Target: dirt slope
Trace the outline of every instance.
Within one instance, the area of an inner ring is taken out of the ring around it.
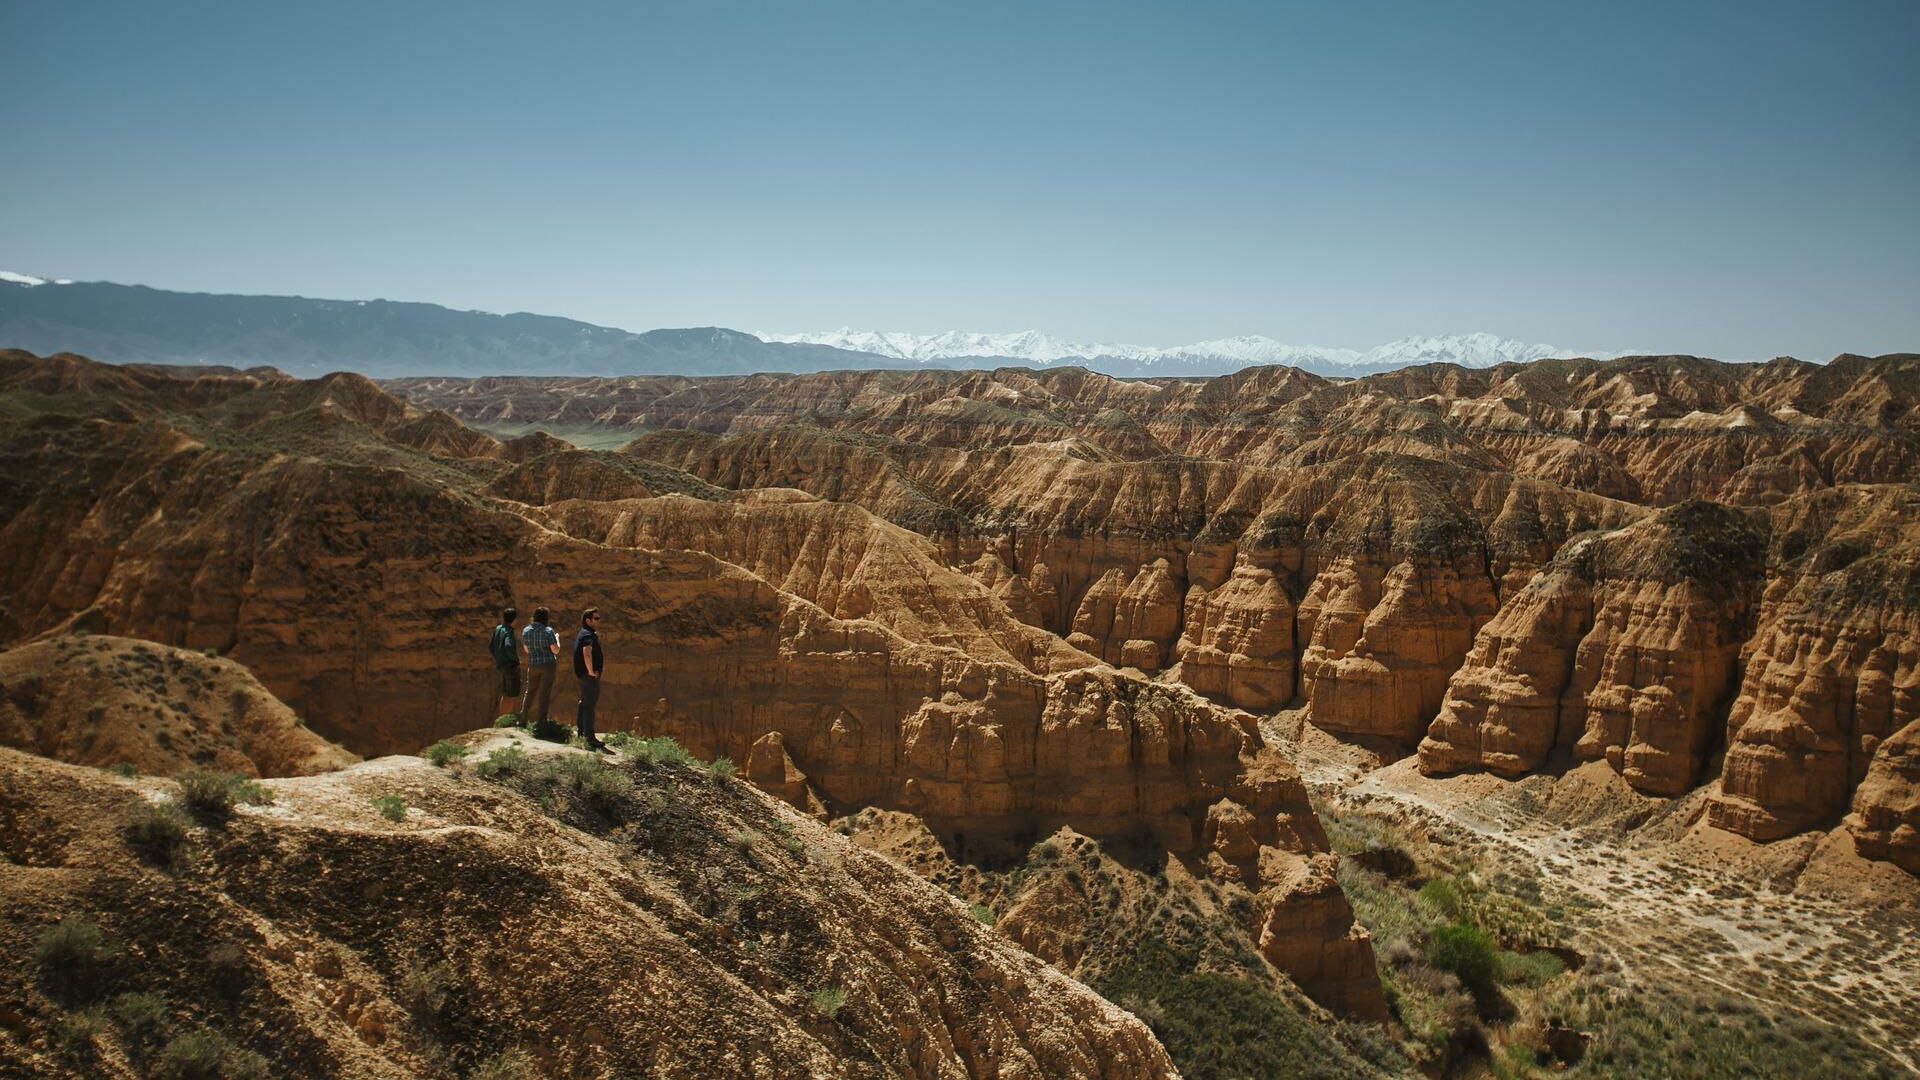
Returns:
[[[526,765],[492,781],[475,776],[472,764],[514,737],[488,732],[465,740],[475,754],[445,770],[411,757],[384,758],[318,777],[267,782],[274,802],[192,824],[186,854],[172,868],[143,863],[128,846],[126,823],[176,796],[166,781],[131,780],[0,750],[0,814],[12,823],[0,877],[0,933],[9,956],[32,956],[34,940],[62,914],[85,913],[119,952],[63,987],[53,969],[8,964],[1,991],[0,1068],[51,1076],[139,1076],[167,1039],[199,1028],[268,1058],[276,1075],[363,1077],[467,1076],[481,1060],[520,1047],[545,1076],[1150,1078],[1176,1076],[1162,1049],[1140,1023],[977,922],[965,907],[891,862],[863,851],[739,781],[715,782],[694,766],[613,764],[590,794],[549,763],[588,755],[526,739]],[[74,1009],[136,991],[165,994],[168,1014],[155,1036],[116,1020],[81,1046],[49,1037]],[[390,821],[371,801],[389,794],[405,800],[404,820]]]

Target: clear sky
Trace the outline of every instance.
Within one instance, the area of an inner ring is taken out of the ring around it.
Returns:
[[[1482,330],[1579,349],[1639,348],[1741,358],[1920,349],[1920,2],[1625,3],[875,4],[93,3],[0,0],[0,269],[195,290],[428,300],[471,309],[555,313],[634,329],[716,324],[748,329],[1044,330],[1067,337],[1161,345],[1253,332],[1296,343],[1365,347],[1404,335]]]

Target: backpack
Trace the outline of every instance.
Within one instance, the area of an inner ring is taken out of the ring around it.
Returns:
[[[511,630],[504,626],[496,626],[489,643],[489,650],[498,669],[518,665],[518,660]]]

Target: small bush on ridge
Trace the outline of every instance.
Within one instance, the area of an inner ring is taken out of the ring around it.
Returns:
[[[390,793],[374,797],[371,801],[374,807],[387,819],[394,822],[401,822],[405,820],[407,815],[407,803],[402,796]]]
[[[471,752],[468,748],[443,739],[428,747],[422,756],[431,764],[437,767],[444,767],[465,758]]]

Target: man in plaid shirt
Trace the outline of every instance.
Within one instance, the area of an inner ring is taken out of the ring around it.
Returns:
[[[527,663],[527,677],[520,715],[523,724],[530,727],[547,719],[560,645],[557,633],[548,624],[550,614],[547,608],[541,607],[534,612],[531,622],[521,631],[521,648]]]

